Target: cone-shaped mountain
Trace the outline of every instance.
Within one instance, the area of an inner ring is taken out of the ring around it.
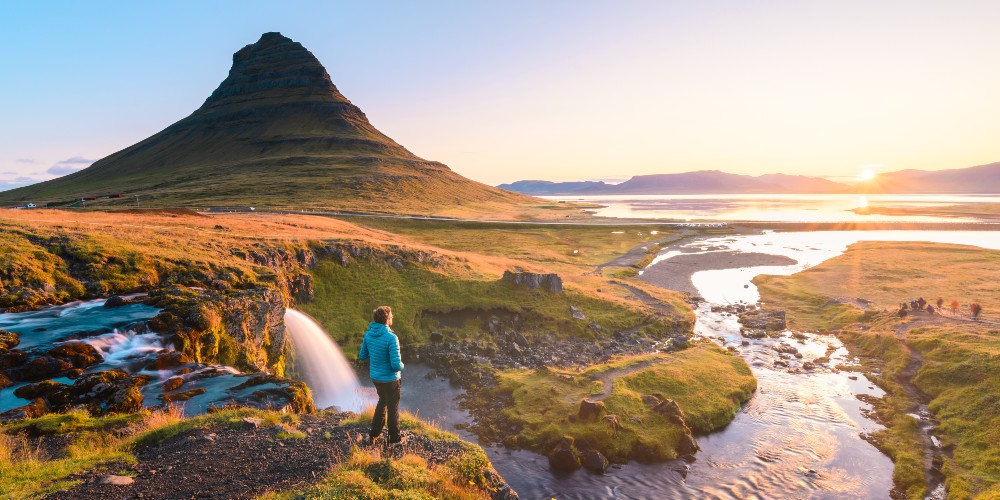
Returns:
[[[437,214],[485,212],[503,206],[530,203],[533,199],[471,181],[457,174],[444,165],[419,158],[373,127],[362,111],[339,92],[322,64],[303,46],[278,33],[265,33],[259,41],[235,52],[229,75],[197,111],[145,140],[102,159],[83,171],[0,194],[0,200],[62,203],[119,192],[123,197],[96,201],[108,205],[134,203],[137,194],[144,206],[253,206],[277,208]]]

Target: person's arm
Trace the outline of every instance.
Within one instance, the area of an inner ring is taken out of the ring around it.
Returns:
[[[370,356],[369,355],[368,347],[365,339],[363,339],[358,356],[358,360],[368,360]]]
[[[398,339],[395,335],[393,335],[389,347],[389,356],[391,368],[395,371],[403,371],[404,365],[401,360]]]

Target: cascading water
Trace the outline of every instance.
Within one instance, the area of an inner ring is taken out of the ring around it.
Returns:
[[[322,328],[310,317],[296,310],[287,309],[284,318],[295,352],[296,365],[304,380],[312,391],[315,405],[319,408],[335,407],[342,411],[360,411],[369,403],[356,375],[338,346]]]

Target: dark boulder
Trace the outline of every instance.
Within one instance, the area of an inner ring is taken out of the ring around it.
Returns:
[[[548,458],[550,469],[556,472],[571,472],[581,468],[581,464],[579,456],[573,444],[573,439],[570,437],[564,437],[556,447],[549,453]]]
[[[435,331],[430,334],[430,340],[435,343],[443,341],[444,336],[441,332]]]
[[[40,356],[24,364],[7,370],[7,374],[11,379],[19,381],[35,381],[45,379],[52,378],[64,372],[74,368],[73,364],[69,361],[65,359],[49,356]]]
[[[610,464],[607,458],[597,450],[589,450],[583,454],[581,462],[584,469],[590,470],[590,471],[603,474],[606,471]]]
[[[128,377],[127,373],[121,370],[115,369],[87,374],[80,377],[75,381],[73,387],[75,393],[83,395],[90,393],[98,394],[107,390],[114,385],[115,382],[122,380]]]
[[[2,372],[0,372],[0,389],[3,389],[11,386],[14,383]]]
[[[577,417],[579,422],[597,421],[605,407],[603,401],[592,401],[588,399],[583,399],[581,401]]]
[[[64,359],[68,361],[72,364],[72,368],[85,368],[103,361],[103,357],[97,349],[91,345],[84,342],[66,342],[55,347],[48,351],[47,355],[51,357]]]
[[[17,349],[12,349],[2,353],[0,353],[0,369],[6,369],[16,367],[22,365],[26,362],[28,357],[25,351]]]
[[[129,302],[123,298],[117,295],[113,295],[107,299],[103,306],[107,308],[115,308],[124,306],[129,304]]]
[[[51,393],[68,388],[67,385],[49,380],[46,380],[29,384],[18,388],[14,391],[14,395],[20,398],[32,400],[44,397]]]

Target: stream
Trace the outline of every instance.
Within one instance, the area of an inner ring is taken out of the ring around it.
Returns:
[[[692,275],[692,282],[704,300],[696,309],[695,335],[735,349],[747,361],[758,380],[758,390],[726,428],[698,439],[700,450],[691,462],[680,460],[658,464],[631,463],[613,466],[604,476],[580,470],[568,475],[555,475],[549,471],[547,457],[531,452],[494,447],[485,448],[495,468],[523,498],[568,499],[612,498],[628,499],[665,498],[888,498],[892,485],[893,463],[862,437],[882,427],[865,416],[871,406],[858,400],[860,394],[881,398],[884,393],[860,373],[829,368],[856,365],[856,360],[834,336],[786,332],[779,338],[743,339],[736,315],[718,306],[758,303],[759,294],[750,280],[758,274],[792,274],[836,256],[856,241],[927,241],[962,244],[1000,249],[1000,234],[993,232],[937,231],[852,231],[842,232],[774,233],[717,237],[694,240],[664,250],[653,266],[683,253],[752,252],[784,256],[795,260],[796,264],[701,271]],[[457,407],[456,399],[462,392],[424,366],[408,365],[405,373],[401,406],[474,442],[476,437],[456,426],[471,420],[469,414]],[[802,363],[826,356],[831,359],[811,370],[802,370]],[[802,357],[776,352],[774,346],[792,346]]]
[[[85,374],[117,369],[132,375],[148,376],[151,380],[141,388],[144,406],[161,406],[165,380],[176,378],[182,381],[180,391],[192,391],[193,396],[181,402],[185,415],[203,414],[212,406],[221,406],[231,402],[244,400],[254,392],[279,387],[271,382],[240,388],[248,376],[231,367],[193,362],[166,367],[158,364],[158,356],[175,350],[160,333],[149,331],[145,322],[158,314],[160,309],[140,303],[132,303],[121,307],[105,308],[105,298],[71,303],[25,312],[0,314],[0,329],[20,334],[20,342],[17,347],[33,355],[42,353],[62,343],[79,341],[92,345],[101,355],[102,361],[86,368]],[[11,386],[0,390],[0,413],[30,403],[13,393],[29,382],[16,382]],[[72,385],[75,381],[64,376],[49,379],[63,384]]]

